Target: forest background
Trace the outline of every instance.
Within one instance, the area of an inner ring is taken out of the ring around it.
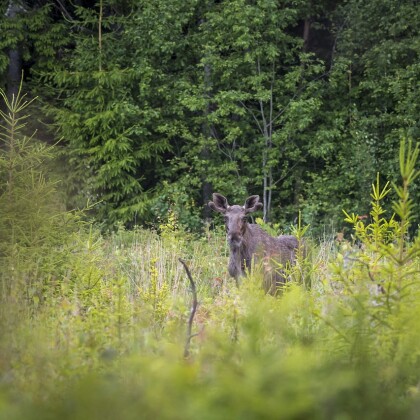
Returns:
[[[111,1],[85,1],[7,0],[0,5],[0,85],[10,98],[17,91],[23,70],[24,80],[23,92],[38,98],[27,112],[31,115],[28,133],[38,130],[33,139],[56,146],[55,172],[66,208],[84,207],[91,202],[90,214],[105,227],[151,225],[173,210],[182,226],[192,231],[200,231],[210,212],[205,205],[214,190],[223,193],[233,202],[258,193],[264,203],[264,222],[275,221],[283,226],[294,222],[301,209],[303,222],[311,224],[313,233],[342,228],[342,209],[363,214],[368,213],[370,184],[379,171],[382,181],[398,178],[398,149],[401,138],[419,138],[420,38],[419,34],[420,6],[416,0],[274,1],[201,1],[197,0]],[[412,186],[415,214],[420,215],[420,189],[417,181]]]

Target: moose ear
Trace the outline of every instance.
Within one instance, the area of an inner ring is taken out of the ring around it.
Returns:
[[[228,203],[226,198],[222,195],[214,192],[213,197],[213,201],[210,201],[208,204],[209,207],[216,212],[225,213],[228,207]]]
[[[258,195],[254,195],[247,198],[247,199],[244,206],[245,212],[248,213],[254,212],[263,208],[263,204],[259,202],[259,197]]]

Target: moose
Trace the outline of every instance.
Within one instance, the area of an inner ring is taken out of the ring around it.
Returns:
[[[238,282],[239,278],[245,275],[247,271],[251,270],[251,265],[257,261],[262,261],[264,269],[264,281],[266,291],[274,295],[279,286],[286,281],[282,270],[285,266],[294,264],[299,244],[296,236],[284,235],[277,237],[271,236],[256,224],[248,223],[247,215],[263,208],[263,204],[259,200],[259,195],[252,195],[246,199],[244,206],[236,205],[229,205],[227,199],[219,193],[214,193],[208,205],[211,209],[224,215],[227,238],[230,249],[230,255],[228,269],[230,275]]]

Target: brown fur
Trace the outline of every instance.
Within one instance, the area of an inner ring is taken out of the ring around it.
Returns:
[[[278,237],[272,237],[259,226],[255,224],[249,224],[245,215],[263,208],[258,196],[252,196],[247,199],[244,206],[240,206],[236,205],[230,206],[225,197],[216,193],[213,196],[213,201],[209,202],[209,207],[218,212],[224,214],[227,234],[227,238],[230,248],[230,255],[228,268],[229,274],[237,280],[251,270],[252,264],[256,262],[262,262],[264,273],[264,277],[265,289],[269,292],[274,294],[280,283],[284,283],[285,280],[282,268],[288,265],[293,265],[295,261],[296,252],[299,246],[298,241],[294,236],[286,235],[282,235]]]

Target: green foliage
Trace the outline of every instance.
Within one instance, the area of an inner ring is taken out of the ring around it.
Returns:
[[[168,302],[169,292],[168,282],[164,282],[159,288],[158,281],[158,271],[156,267],[157,259],[151,261],[150,272],[150,278],[148,287],[146,290],[140,289],[140,296],[146,305],[146,312],[151,313],[151,325],[157,328],[162,328],[164,322],[168,314],[169,308]]]
[[[32,320],[21,318],[17,328],[7,329],[6,309],[2,310],[2,330],[8,333],[1,338],[1,373],[14,386],[0,387],[2,398],[1,415],[11,419],[29,418],[101,418],[105,417],[138,418],[138,413],[159,418],[242,418],[284,418],[299,417],[322,418],[349,415],[356,417],[408,417],[418,403],[416,357],[413,351],[419,342],[417,330],[411,324],[399,332],[406,350],[411,349],[411,354],[402,353],[394,358],[387,357],[387,342],[382,340],[382,331],[368,326],[370,318],[365,323],[356,308],[349,303],[349,295],[332,293],[328,290],[310,292],[294,283],[287,287],[280,299],[265,295],[260,286],[260,279],[250,277],[238,290],[231,280],[212,298],[200,287],[200,306],[193,326],[198,335],[192,338],[192,358],[184,362],[182,354],[189,299],[185,275],[179,265],[164,273],[163,277],[178,276],[184,280],[177,288],[173,282],[166,298],[170,305],[159,330],[154,329],[151,319],[154,313],[143,299],[151,290],[147,278],[161,282],[162,259],[172,259],[173,249],[164,247],[156,234],[142,230],[135,232],[121,231],[104,242],[91,233],[80,237],[78,259],[84,258],[87,274],[94,267],[99,270],[101,280],[87,289],[79,282],[63,283],[59,294],[50,297]],[[202,244],[191,269],[198,285],[211,279],[198,273],[213,262],[215,240]],[[122,270],[126,279],[132,277],[145,292],[138,295],[127,287],[127,280],[119,281]],[[371,340],[381,346],[366,352],[365,340]],[[405,315],[399,321],[406,322],[413,306],[402,308]],[[345,309],[350,306],[355,311],[353,319]],[[73,279],[84,274],[75,270]],[[219,267],[212,271],[213,276],[221,271]],[[137,270],[144,268],[145,277]],[[336,276],[324,270],[324,275]]]
[[[54,21],[53,15],[54,10],[52,4],[42,1],[33,7],[26,3],[14,0],[2,2],[0,20],[0,31],[2,34],[0,41],[0,76],[6,75],[8,64],[8,53],[10,49],[17,50],[21,55],[23,63],[33,63],[32,72],[51,70],[57,70],[59,66],[59,55],[69,43],[69,34],[63,21]],[[6,10],[13,5],[18,9],[14,17],[10,17],[6,15]],[[35,85],[34,88],[36,92],[42,90]]]
[[[95,202],[99,201],[97,218],[106,218],[109,223],[122,222],[133,219],[136,212],[142,210],[141,204],[135,198],[141,193],[142,187],[140,182],[141,174],[137,174],[137,163],[142,160],[154,160],[155,153],[164,150],[166,146],[153,143],[136,145],[132,137],[140,135],[144,130],[138,120],[139,108],[127,99],[130,95],[128,81],[136,82],[135,71],[115,69],[96,71],[91,67],[84,69],[79,66],[75,74],[71,72],[55,73],[54,82],[69,89],[64,102],[65,108],[50,108],[60,129],[61,134],[69,143],[68,152],[69,162],[74,168],[73,180],[80,182],[82,175],[85,180],[80,196]],[[83,113],[80,107],[87,100],[90,106],[83,106]],[[87,45],[80,48],[91,48]],[[69,187],[76,188],[75,184]]]
[[[200,103],[205,125],[208,132],[198,146],[206,151],[206,177],[217,191],[222,191],[236,199],[243,198],[246,190],[262,192],[265,205],[264,221],[268,220],[272,209],[271,196],[278,192],[278,200],[291,198],[290,192],[294,187],[303,162],[305,130],[310,127],[315,111],[320,105],[317,95],[317,83],[313,80],[322,70],[322,65],[311,55],[302,51],[302,39],[291,34],[290,30],[303,15],[303,1],[288,7],[277,2],[265,1],[255,4],[245,1],[221,2],[220,6],[208,9],[200,29],[205,36],[204,53],[201,58],[202,74],[200,92],[207,92],[207,100]],[[282,218],[291,217],[288,208]],[[193,148],[193,154],[197,155],[199,148]],[[197,105],[195,101],[191,110],[195,110]],[[294,173],[289,172],[291,167],[295,169]],[[193,90],[192,94],[196,97],[197,91]]]
[[[409,187],[419,174],[415,167],[419,151],[418,144],[413,148],[411,142],[402,141],[400,147],[400,171],[402,179],[402,186],[393,185],[398,199],[392,204],[396,214],[387,219],[381,203],[390,191],[387,184],[381,189],[378,176],[376,184],[372,185],[371,222],[365,222],[356,215],[346,213],[346,221],[352,224],[355,238],[361,243],[358,249],[345,247],[346,254],[340,254],[337,263],[333,265],[334,277],[342,289],[341,293],[347,297],[338,308],[340,313],[348,318],[335,326],[345,345],[352,349],[352,356],[358,364],[363,364],[367,358],[376,356],[384,386],[395,389],[414,379],[413,372],[418,370],[418,353],[415,344],[419,339],[415,324],[416,314],[420,313],[418,280],[419,276],[420,235],[408,242],[407,235],[413,209],[413,204],[409,195]]]
[[[182,19],[190,15],[190,6],[184,2],[169,4],[161,2],[160,8],[145,2],[132,7],[118,6],[104,0],[98,10],[79,6],[75,10],[78,19],[73,22],[74,27],[85,27],[86,31],[72,33],[72,40],[76,46],[66,55],[63,70],[42,72],[41,80],[49,86],[54,96],[60,96],[60,101],[48,100],[46,107],[54,121],[58,131],[67,144],[66,152],[73,173],[68,187],[73,203],[82,203],[87,198],[98,203],[96,217],[110,228],[120,222],[133,226],[137,221],[145,222],[151,220],[151,207],[159,183],[166,178],[166,160],[174,145],[170,142],[178,134],[182,124],[178,125],[173,121],[181,116],[177,100],[177,64],[170,61],[173,55],[183,55],[185,42],[181,40]],[[176,14],[180,21],[172,19]]]
[[[6,112],[0,111],[2,122],[0,126],[0,138],[1,142],[0,153],[0,245],[2,296],[19,294],[19,290],[25,291],[30,300],[39,301],[44,286],[51,281],[51,270],[61,264],[56,258],[59,251],[56,247],[61,243],[61,237],[69,234],[75,225],[77,217],[62,210],[56,182],[48,176],[46,163],[54,157],[54,148],[36,140],[34,136],[29,137],[23,134],[28,117],[24,112],[31,102],[20,92],[9,101],[1,89],[0,94],[6,108]]]
[[[171,184],[163,181],[162,188],[156,194],[153,200],[151,200],[151,209],[156,219],[160,220],[159,230],[167,224],[174,227],[179,224],[180,229],[195,232],[200,232],[203,223],[200,212],[196,203],[189,193],[188,188],[181,183]],[[168,229],[173,231],[177,229]]]
[[[334,27],[335,47],[328,83],[323,91],[323,103],[318,128],[314,134],[311,148],[314,155],[322,158],[316,161],[320,169],[311,174],[312,180],[307,185],[307,199],[305,203],[305,218],[313,224],[313,219],[332,218],[338,224],[337,217],[343,207],[348,208],[359,214],[367,214],[369,207],[369,184],[378,171],[386,179],[395,179],[398,175],[397,157],[399,145],[398,139],[404,137],[419,138],[418,112],[418,101],[412,99],[419,94],[419,34],[417,22],[420,10],[417,2],[392,0],[361,2],[356,0],[339,3],[331,18]],[[411,186],[414,202],[420,203],[418,181]],[[415,214],[420,214],[417,203]]]
[[[28,87],[42,102],[43,110],[35,110],[43,122],[33,121],[42,138],[61,139],[63,182],[68,208],[83,207],[89,202],[98,203],[90,212],[106,228],[151,224],[172,205],[185,229],[198,232],[203,228],[200,219],[210,217],[204,206],[213,191],[221,191],[234,200],[242,200],[246,195],[258,193],[265,205],[263,220],[289,225],[301,208],[303,220],[320,234],[328,222],[332,229],[343,226],[339,215],[343,207],[361,214],[369,212],[369,183],[379,171],[386,180],[397,177],[396,157],[400,137],[418,138],[419,34],[418,28],[419,6],[410,0],[315,2],[305,0],[292,2],[238,0],[206,3],[190,0],[119,1],[105,0],[95,3],[49,3],[42,1],[27,3],[13,19],[1,13],[0,28],[5,35],[0,41],[0,73],[6,77],[9,50],[21,52]],[[414,204],[414,226],[418,225],[419,179],[410,186]],[[54,130],[46,136],[44,121]]]

